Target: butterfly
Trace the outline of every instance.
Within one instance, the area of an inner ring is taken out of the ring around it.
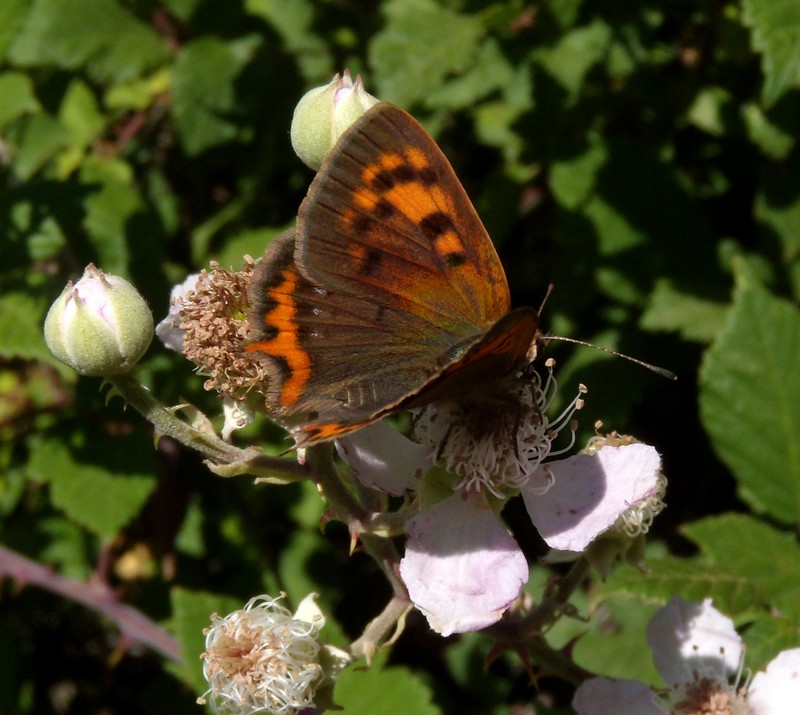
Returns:
[[[315,177],[299,210],[296,227],[275,238],[257,263],[248,287],[248,321],[254,337],[245,350],[265,362],[268,381],[265,392],[268,413],[291,431],[298,447],[338,438],[393,413],[443,400],[481,400],[531,360],[540,335],[537,311],[529,307],[511,310],[508,283],[494,245],[446,157],[421,125],[402,109],[381,101],[356,120],[340,138]]]

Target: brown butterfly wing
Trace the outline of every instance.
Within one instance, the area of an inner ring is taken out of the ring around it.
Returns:
[[[250,323],[256,327],[256,340],[247,349],[268,356],[270,372],[268,406],[275,417],[299,430],[295,433],[298,443],[312,443],[341,435],[406,406],[424,402],[426,389],[444,395],[458,380],[439,376],[458,372],[451,364],[470,354],[471,345],[484,344],[484,370],[521,362],[535,330],[513,327],[514,343],[530,338],[525,348],[499,349],[481,339],[509,309],[508,284],[493,245],[446,158],[422,127],[403,110],[381,103],[358,120],[342,138],[317,175],[300,210],[297,230],[277,238],[260,261],[252,280]]]

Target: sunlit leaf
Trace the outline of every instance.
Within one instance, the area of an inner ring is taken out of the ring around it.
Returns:
[[[743,0],[746,22],[752,27],[754,44],[762,53],[762,65],[765,77],[763,92],[764,101],[768,104],[773,104],[790,89],[800,87],[800,5],[794,0]]]
[[[800,311],[794,306],[773,296],[747,278],[740,276],[727,322],[706,354],[700,376],[700,405],[702,418],[718,454],[736,475],[741,496],[754,508],[787,523],[796,523],[800,514],[800,443],[797,439],[800,429],[800,404],[796,398],[800,391]]]

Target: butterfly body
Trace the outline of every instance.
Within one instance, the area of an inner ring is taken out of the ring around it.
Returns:
[[[527,307],[511,311],[508,283],[493,244],[445,156],[421,126],[401,109],[380,102],[354,123],[336,145],[315,178],[300,209],[296,228],[275,239],[259,262],[250,284],[250,322],[256,337],[246,350],[267,360],[270,383],[266,394],[269,413],[291,428],[299,446],[338,437],[392,413],[443,399],[464,399],[519,370],[539,335],[537,312]]]

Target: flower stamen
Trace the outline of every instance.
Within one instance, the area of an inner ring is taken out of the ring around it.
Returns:
[[[453,489],[472,493],[484,491],[503,500],[527,484],[530,477],[546,458],[570,450],[575,442],[575,425],[571,419],[577,409],[581,409],[586,388],[581,385],[576,396],[553,422],[545,414],[556,398],[558,386],[554,373],[555,360],[549,358],[546,362],[547,374],[544,379],[536,372],[519,374],[505,397],[479,402],[468,402],[455,400],[441,401],[425,407],[417,415],[414,428],[418,441],[430,447],[438,462],[459,479]],[[568,427],[571,434],[569,444],[555,452],[551,451],[553,443],[561,431]]]

